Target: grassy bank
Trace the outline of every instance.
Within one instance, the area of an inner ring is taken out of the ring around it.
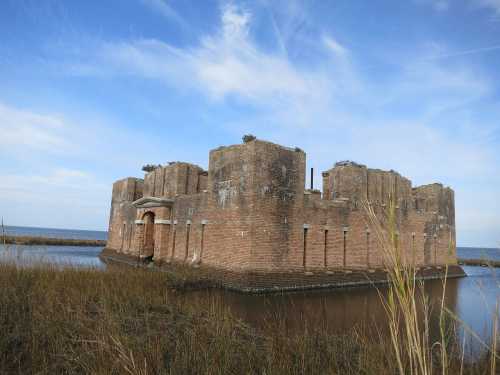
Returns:
[[[489,260],[485,259],[469,259],[459,258],[457,262],[461,265],[482,266],[485,267],[496,267],[496,268],[500,267],[500,261]]]
[[[0,237],[0,243],[6,244],[27,245],[38,245],[61,246],[81,246],[98,247],[107,245],[105,240],[74,239],[56,238],[37,237],[25,236],[12,236],[4,235]]]
[[[391,348],[390,338],[376,337],[357,332],[346,335],[331,335],[322,327],[314,327],[291,335],[278,316],[268,321],[268,329],[256,331],[233,317],[219,299],[203,302],[197,299],[177,298],[185,286],[193,283],[193,274],[188,272],[174,277],[141,269],[111,268],[106,271],[90,269],[56,268],[42,265],[23,268],[8,264],[0,264],[0,373],[24,374],[31,373],[43,374],[78,373],[107,374],[218,374],[222,373],[243,374],[316,374],[320,373],[341,374],[398,374],[398,360]],[[462,365],[460,350],[449,343],[446,361],[447,371],[451,374],[459,373]],[[463,374],[484,374],[490,371],[490,355],[486,352],[483,358],[471,364],[463,364]],[[439,347],[429,347],[434,367],[438,372],[442,362]]]

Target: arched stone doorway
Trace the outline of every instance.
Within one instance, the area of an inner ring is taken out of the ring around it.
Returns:
[[[141,257],[143,258],[152,257],[154,253],[155,243],[155,224],[154,226],[155,217],[154,213],[149,211],[143,215],[144,227],[144,240]]]

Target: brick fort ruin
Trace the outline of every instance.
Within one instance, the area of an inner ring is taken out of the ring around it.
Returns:
[[[218,148],[210,151],[208,172],[191,163],[176,162],[154,168],[142,179],[129,177],[115,182],[113,187],[107,248],[103,252],[103,258],[111,260],[148,260],[168,268],[181,264],[195,267],[223,286],[245,291],[261,291],[357,285],[386,281],[386,257],[367,214],[366,205],[370,206],[377,217],[385,217],[391,198],[395,208],[395,220],[397,248],[403,261],[416,266],[420,278],[442,278],[446,264],[449,276],[463,276],[463,271],[456,264],[454,190],[437,183],[412,188],[411,181],[396,172],[373,169],[351,162],[341,162],[323,173],[323,191],[305,189],[306,155],[301,149],[285,147],[261,140],[252,139],[241,144]]]

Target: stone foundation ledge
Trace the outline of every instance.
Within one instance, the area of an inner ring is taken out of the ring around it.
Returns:
[[[303,290],[363,287],[385,284],[389,283],[387,271],[383,269],[362,270],[358,269],[350,269],[306,270],[296,270],[292,272],[272,271],[247,271],[241,272],[210,267],[201,264],[198,268],[176,263],[169,264],[148,262],[139,260],[138,257],[119,253],[111,249],[104,249],[99,256],[106,262],[137,267],[147,267],[159,271],[174,274],[184,272],[189,269],[191,274],[195,274],[196,277],[204,287],[217,287],[245,293],[272,293]],[[443,266],[434,267],[421,267],[417,272],[417,279],[422,280],[443,279],[447,268]],[[466,277],[465,273],[459,265],[449,265],[447,277],[451,278]]]

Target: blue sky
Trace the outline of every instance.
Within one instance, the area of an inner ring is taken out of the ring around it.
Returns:
[[[288,1],[175,1],[171,0],[81,1],[4,0],[0,2],[0,213],[6,224],[106,230],[112,181],[127,176],[142,176],[141,165],[179,160],[207,166],[209,150],[221,145],[238,143],[246,132],[284,145],[297,146],[307,151],[308,166],[319,172],[330,168],[336,160],[350,159],[378,168],[395,169],[418,185],[439,181],[456,189],[458,245],[500,246],[500,0]]]

